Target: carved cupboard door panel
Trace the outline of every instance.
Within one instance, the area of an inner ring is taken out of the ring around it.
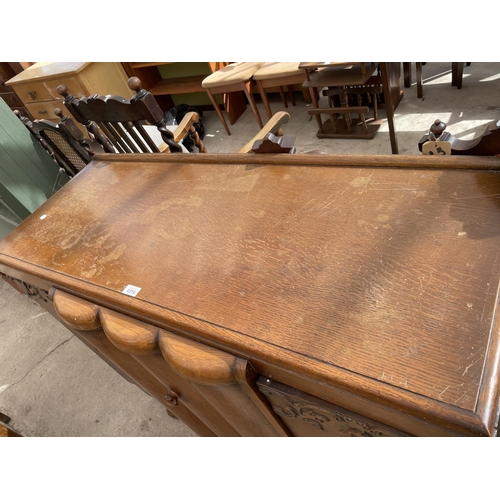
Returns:
[[[103,353],[121,373],[125,372],[148,392],[168,406],[171,412],[201,436],[288,436],[289,432],[255,384],[257,376],[250,363],[243,359],[172,333],[55,289],[52,294],[55,309],[60,317],[72,330],[80,333],[85,332],[88,337],[98,338],[99,334],[104,335],[112,349],[107,348]],[[136,377],[136,371],[148,376]],[[158,396],[158,386],[163,394]]]
[[[384,425],[341,407],[337,406],[265,377],[259,377],[256,383],[260,390],[266,397],[272,406],[274,412],[281,417],[294,436],[327,437],[355,437],[359,436],[372,437],[407,436],[407,434],[388,426]]]

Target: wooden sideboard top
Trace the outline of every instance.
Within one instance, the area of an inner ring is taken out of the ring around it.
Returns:
[[[51,77],[60,77],[77,73],[91,63],[87,62],[37,62],[8,81],[8,85],[27,82],[31,82],[34,80],[44,80]]]
[[[402,407],[426,406],[471,421],[470,425],[493,427],[498,399],[498,323],[495,319],[500,272],[500,158],[398,156],[260,155],[142,155],[100,155],[0,243],[0,271],[12,268],[44,278],[57,287],[160,326],[279,365],[285,369],[377,399],[389,398]],[[142,288],[135,298],[121,293],[128,284]]]

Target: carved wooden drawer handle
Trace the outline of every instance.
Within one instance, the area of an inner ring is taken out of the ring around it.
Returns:
[[[71,327],[77,330],[89,331],[99,329],[101,326],[99,318],[99,306],[78,298],[72,296],[58,290],[53,291],[53,300],[54,306],[61,319]]]
[[[53,300],[55,308],[61,319],[71,327],[77,330],[90,331],[102,328],[109,339],[116,347],[130,354],[137,355],[146,355],[158,350],[157,342],[158,336],[158,328],[152,326],[126,316],[57,290],[53,294]]]
[[[207,346],[178,336],[169,332],[161,330],[159,338],[160,348],[164,357],[170,365],[175,371],[191,381],[207,385],[230,384],[235,382],[238,374],[235,357],[222,351]]]

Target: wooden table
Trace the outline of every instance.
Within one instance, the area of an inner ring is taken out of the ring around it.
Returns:
[[[33,297],[116,370],[151,394],[201,436],[240,436],[490,436],[495,435],[499,403],[499,329],[497,309],[500,274],[500,159],[481,157],[279,155],[100,155],[0,243],[0,271],[8,284]]]
[[[347,138],[357,138],[372,139],[380,126],[380,122],[374,122],[367,126],[364,117],[365,107],[348,107],[346,87],[365,85],[372,76],[377,65],[380,70],[380,83],[382,88],[391,144],[392,154],[398,154],[399,150],[394,125],[394,111],[404,95],[401,88],[401,63],[325,62],[301,62],[299,68],[306,70],[307,78],[303,86],[309,89],[314,108],[309,112],[315,115],[318,126],[318,137]],[[319,109],[317,91],[325,87],[337,87],[341,89],[340,94],[341,108]],[[325,128],[330,122],[322,122],[320,112],[335,113],[342,112],[346,125],[344,130]],[[357,127],[350,127],[351,113],[359,113],[362,124]]]

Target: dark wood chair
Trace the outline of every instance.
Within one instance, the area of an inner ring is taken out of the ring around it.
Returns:
[[[83,124],[91,136],[108,153],[158,153],[163,152],[180,153],[184,151],[180,143],[185,136],[189,134],[199,152],[203,154],[207,151],[194,126],[199,119],[195,112],[187,113],[174,132],[168,129],[165,120],[165,115],[152,94],[142,88],[139,78],[131,77],[128,81],[129,88],[137,93],[129,100],[118,96],[102,96],[98,95],[78,97],[69,94],[66,85],[60,85],[57,89],[58,93],[64,98],[64,104],[75,120]],[[159,135],[155,142],[154,134]]]
[[[75,176],[80,171],[91,161],[94,153],[99,151],[99,146],[84,138],[83,134],[71,119],[63,114],[61,109],[57,108],[53,111],[60,120],[57,124],[51,121],[42,119],[32,121],[21,115],[20,111],[15,111],[16,114],[42,146],[53,158],[60,168],[65,171],[70,178]]]
[[[449,142],[451,145],[451,155],[494,156],[500,156],[500,120],[491,122],[481,136],[477,138],[468,140],[463,140],[456,138],[450,133],[446,131],[446,124],[437,118],[431,126],[428,134],[424,135],[420,140],[418,144],[419,151],[422,153],[423,145],[430,140]]]

